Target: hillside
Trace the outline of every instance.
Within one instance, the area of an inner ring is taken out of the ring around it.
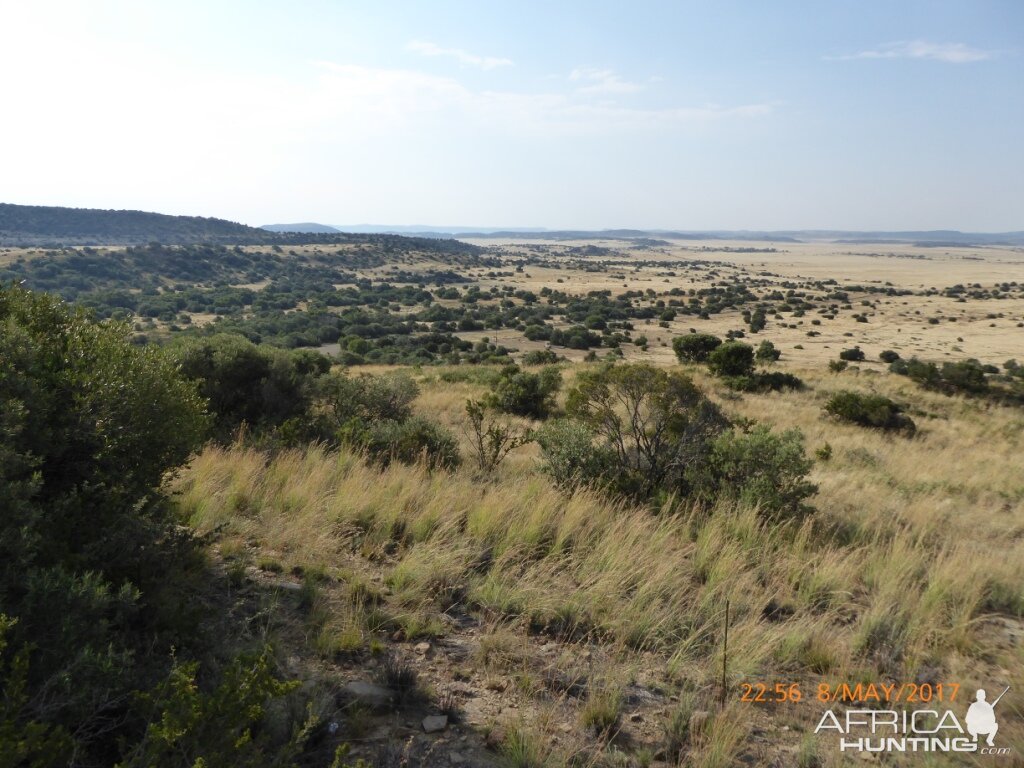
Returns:
[[[268,239],[266,231],[222,219],[193,216],[176,216],[132,210],[109,210],[23,205],[0,203],[0,245],[58,245],[136,244],[156,241],[168,244],[207,242],[262,242]]]

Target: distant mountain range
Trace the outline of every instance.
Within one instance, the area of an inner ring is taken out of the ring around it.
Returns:
[[[782,242],[825,241],[856,243],[915,243],[925,246],[1024,245],[1024,232],[974,233],[951,230],[907,231],[785,230],[778,231],[678,230],[653,229],[553,230],[541,228],[483,228],[465,227],[344,225],[334,226],[312,222],[268,225],[258,228],[222,219],[191,216],[176,216],[131,210],[109,210],[17,205],[0,203],[0,246],[127,245],[154,242],[169,244],[207,243],[244,244],[353,241],[376,235],[396,235],[431,239],[510,238],[557,240],[613,239],[734,240]]]
[[[268,231],[282,233],[313,233],[317,234],[340,233],[347,230],[342,230],[331,226],[310,222],[303,223],[262,225],[260,228]]]
[[[518,238],[551,240],[626,239],[654,238],[682,240],[739,240],[785,242],[824,241],[871,244],[896,243],[912,243],[924,246],[1024,245],[1024,231],[993,233],[962,232],[954,230],[867,231],[845,230],[677,230],[655,229],[555,230],[543,228],[494,228],[367,225],[334,225],[334,231],[397,234],[424,237],[465,238]],[[304,227],[324,225],[297,224],[276,226]],[[314,231],[318,230],[283,230],[279,231]]]

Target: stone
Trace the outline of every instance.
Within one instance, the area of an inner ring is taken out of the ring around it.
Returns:
[[[465,759],[460,753],[456,752],[450,752],[448,756],[449,760],[452,764],[459,764],[464,763]]]
[[[629,715],[629,720],[632,722],[639,722],[643,721],[643,715],[639,712],[634,712]]]
[[[442,731],[447,727],[448,719],[447,715],[431,715],[424,718],[422,722],[422,726],[425,733],[433,733]]]
[[[415,652],[422,655],[427,653],[430,651],[431,647],[430,643],[426,642],[420,642],[414,646]]]

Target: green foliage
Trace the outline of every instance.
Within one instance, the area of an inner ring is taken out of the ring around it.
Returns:
[[[543,471],[550,476],[555,483],[564,489],[569,490],[581,485],[603,485],[607,474],[613,465],[614,453],[608,449],[595,445],[595,432],[585,424],[571,419],[556,419],[547,422],[534,433],[534,437],[541,447]]]
[[[406,372],[396,372],[377,376],[365,374],[353,378],[342,374],[332,374],[319,380],[317,390],[318,403],[327,414],[333,427],[339,429],[354,418],[362,422],[387,421],[404,421],[412,415],[412,404],[420,391],[416,383]]]
[[[705,362],[710,354],[722,343],[719,337],[709,334],[694,334],[673,338],[672,347],[679,362]]]
[[[5,624],[5,643],[15,649],[17,691],[8,693],[7,705],[20,701],[21,712],[5,714],[6,722],[35,723],[73,735],[76,753],[84,758],[105,752],[116,734],[130,731],[133,721],[123,709],[127,695],[153,673],[145,653],[174,642],[172,628],[164,624],[175,610],[173,599],[157,601],[175,570],[189,561],[193,542],[177,530],[172,512],[159,492],[165,474],[186,460],[206,430],[199,396],[159,351],[133,346],[128,328],[120,324],[97,324],[50,296],[9,288],[0,290],[0,500],[0,605],[15,622]]]
[[[213,417],[213,434],[220,441],[229,441],[243,424],[257,435],[272,432],[290,420],[301,420],[307,417],[315,390],[315,380],[330,369],[330,361],[323,356],[311,351],[291,352],[254,344],[239,335],[221,334],[203,339],[192,339],[174,348],[173,353],[183,375],[196,383]]]
[[[841,350],[839,354],[839,359],[843,361],[852,362],[859,362],[865,360],[865,353],[858,347],[853,347],[853,348]]]
[[[890,364],[900,359],[900,355],[893,350],[883,350],[879,355],[880,360],[888,364]]]
[[[562,383],[561,373],[556,367],[547,367],[536,373],[523,371],[516,366],[510,365],[503,368],[500,376],[487,400],[489,405],[503,412],[535,419],[545,419],[555,407],[555,399]]]
[[[368,459],[379,466],[385,467],[394,461],[406,464],[424,463],[430,469],[453,469],[459,465],[460,459],[457,440],[444,428],[421,417],[414,416],[402,421],[379,421],[361,425],[349,431],[347,435],[350,442],[365,451]]]
[[[7,652],[6,634],[18,622],[0,613],[0,765],[4,768],[23,766],[27,768],[46,768],[53,765],[67,764],[73,753],[74,742],[63,728],[29,718],[28,663],[28,647],[23,646],[20,651],[12,655]]]
[[[558,363],[560,359],[558,355],[552,350],[532,350],[523,355],[522,364],[528,366],[545,365],[549,365]]]
[[[645,364],[630,364],[605,367],[581,373],[567,399],[567,411],[569,416],[588,426],[598,437],[603,452],[614,456],[614,471],[610,484],[618,493],[646,500],[659,491],[685,494],[689,489],[687,474],[691,466],[701,461],[709,442],[727,425],[727,421],[716,405],[706,398],[687,376]]]
[[[802,516],[811,509],[803,502],[817,491],[817,487],[805,478],[812,467],[812,461],[805,455],[803,435],[796,429],[775,433],[768,426],[760,425],[749,431],[733,430],[723,433],[712,442],[708,459],[699,472],[698,495],[710,501],[716,498],[733,498],[751,505],[757,505],[764,516],[776,519]]]
[[[744,376],[723,377],[723,381],[731,390],[746,392],[763,392],[789,390],[800,390],[804,388],[804,383],[798,376],[785,372],[774,371],[770,372],[754,372]]]
[[[754,350],[752,346],[742,342],[731,341],[722,344],[714,349],[707,357],[708,369],[715,375],[724,377],[747,376],[753,372],[754,360]]]
[[[781,356],[781,351],[777,349],[771,341],[765,340],[760,343],[755,353],[755,359],[758,364],[770,364],[778,360]]]
[[[116,768],[194,768],[198,766],[250,766],[257,768],[268,764],[268,739],[258,731],[269,699],[283,696],[298,686],[298,682],[282,682],[274,676],[268,651],[258,656],[244,655],[237,657],[225,670],[217,686],[207,694],[202,691],[197,680],[198,665],[194,662],[175,664],[166,680],[152,691],[139,696],[138,707],[144,712],[149,723],[144,736]]]
[[[899,431],[911,435],[917,430],[913,420],[903,413],[903,407],[886,397],[874,394],[865,394],[849,391],[841,391],[834,394],[828,401],[824,409],[826,413],[838,419],[863,426],[890,431]]]

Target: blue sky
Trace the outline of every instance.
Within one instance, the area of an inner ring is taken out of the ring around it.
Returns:
[[[0,64],[5,108],[0,116],[0,201],[211,215],[257,224],[288,221],[495,226],[775,229],[794,228],[1024,230],[1024,2],[950,2],[514,2],[76,2],[0,0]]]

